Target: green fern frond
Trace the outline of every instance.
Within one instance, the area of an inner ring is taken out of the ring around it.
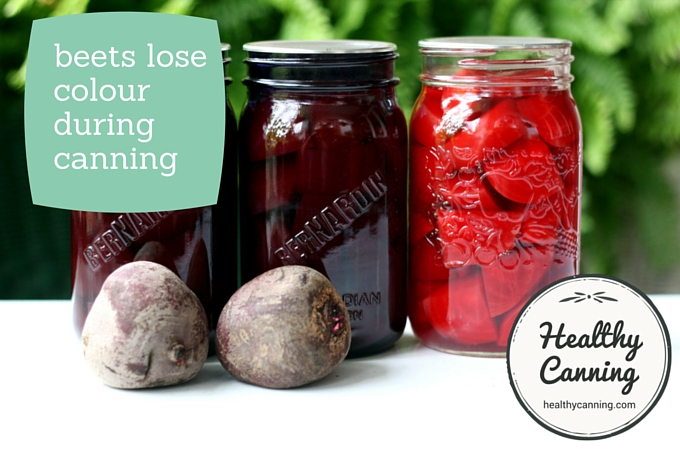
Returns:
[[[274,8],[263,0],[250,0],[246,2],[239,0],[221,0],[217,2],[199,2],[193,11],[193,15],[217,20],[220,31],[221,39],[226,41],[243,42],[262,38],[262,32],[258,32],[257,25],[265,24],[272,21],[274,15]],[[271,34],[272,37],[278,29],[279,25],[277,21],[276,28]]]
[[[581,267],[587,273],[617,273],[619,259],[617,241],[621,233],[622,221],[620,217],[622,208],[618,200],[623,196],[621,187],[616,176],[610,173],[606,173],[599,177],[593,177],[586,173],[583,181],[582,212],[582,256]]]
[[[19,13],[26,8],[27,8],[33,4],[36,0],[8,0],[5,4],[2,10],[4,16],[8,18],[13,17]]]
[[[680,8],[665,16],[657,19],[650,25],[641,39],[639,44],[644,51],[652,58],[656,58],[662,64],[668,64],[672,62],[680,60]]]
[[[514,11],[522,0],[496,0],[492,8],[490,20],[489,33],[491,35],[503,35],[508,33],[509,23]]]
[[[53,8],[48,16],[54,17],[67,15],[84,13],[87,9],[90,0],[62,0],[49,6]],[[25,58],[22,64],[18,69],[11,70],[6,74],[5,79],[8,86],[17,91],[22,91],[25,87],[27,62]],[[19,0],[15,1],[11,0],[4,5],[3,14],[7,17],[12,17],[23,10],[32,6],[36,3],[35,0]]]
[[[61,0],[58,4],[53,13],[52,16],[61,16],[75,14],[79,14],[84,13],[87,9],[90,0]]]
[[[281,12],[284,16],[279,33],[279,39],[331,39],[333,35],[329,11],[316,0],[265,0],[270,4]]]
[[[678,263],[680,259],[680,245],[678,241],[677,225],[679,220],[678,209],[673,188],[663,171],[660,162],[653,158],[639,158],[639,164],[636,171],[637,179],[633,210],[637,227],[637,234],[641,240],[647,254],[647,258],[655,268],[661,270],[669,268]]]
[[[584,166],[592,175],[599,176],[605,173],[609,164],[610,156],[614,148],[615,140],[615,129],[611,105],[608,100],[589,84],[582,83],[574,87],[574,92],[579,108],[582,124],[584,140],[584,152],[583,156]]]
[[[650,20],[654,20],[658,18],[662,18],[667,15],[677,10],[680,6],[680,0],[646,0],[642,2],[643,10],[649,18]]]
[[[421,89],[421,84],[419,76],[422,71],[422,58],[417,44],[420,39],[436,36],[427,18],[431,13],[431,3],[417,0],[404,2],[400,11],[399,20],[393,41],[398,45],[399,58],[396,63],[396,72],[400,80],[397,90],[399,102],[407,118],[409,117],[416,99]]]
[[[4,5],[2,9],[3,15],[8,18],[13,17],[22,11],[31,7],[37,4],[41,4],[51,10],[49,16],[54,17],[67,15],[84,13],[87,9],[90,0],[61,0],[48,2],[32,0],[9,0]]]
[[[675,68],[650,73],[645,84],[643,93],[645,115],[640,117],[640,124],[637,131],[653,143],[676,146],[680,141],[680,127],[676,124],[680,124],[680,68]]]
[[[632,81],[621,60],[615,58],[595,56],[584,52],[579,52],[576,56],[572,68],[575,78],[574,83],[587,85],[589,90],[596,92],[609,106],[608,107],[612,112],[616,129],[621,132],[629,132],[635,124],[636,118],[637,98]]]
[[[510,19],[510,22],[508,28],[508,34],[516,36],[546,36],[545,28],[539,16],[532,8],[527,5],[521,5],[515,12]]]
[[[354,31],[360,28],[364,22],[369,6],[369,0],[345,0],[341,5],[339,12],[339,16],[334,28],[334,37],[339,39],[346,38]]]
[[[604,55],[613,55],[629,44],[631,40],[631,35],[625,24],[607,21],[595,11],[593,0],[572,0],[568,1],[558,0],[546,0],[545,5],[546,16],[544,20],[550,25],[550,31],[552,35],[566,39],[594,53]]]
[[[25,59],[23,63],[18,69],[9,71],[6,77],[6,81],[8,86],[17,91],[23,91],[25,87],[26,77],[26,72],[27,62]]]
[[[192,11],[195,6],[195,0],[168,0],[156,11],[158,12],[168,14],[187,15]]]
[[[641,16],[645,15],[645,6],[649,0],[607,0],[604,9],[603,17],[606,22],[623,26],[628,27],[637,22],[639,22]]]
[[[405,0],[397,0],[392,2],[386,1],[380,1],[375,3],[367,16],[368,19],[365,24],[363,29],[368,32],[370,36],[374,39],[385,41],[393,41],[398,34],[399,26],[399,15]]]
[[[592,208],[591,190],[587,187],[588,180],[586,177],[583,181],[583,187],[581,201],[581,207],[582,211],[581,215],[580,230],[582,235],[586,235],[597,230],[596,224],[597,222],[590,212]]]

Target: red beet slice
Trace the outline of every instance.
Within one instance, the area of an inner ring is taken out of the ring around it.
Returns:
[[[519,233],[521,213],[499,211],[489,215],[484,214],[481,210],[454,210],[440,210],[437,214],[437,227],[440,238],[443,244],[443,261],[445,266],[449,268],[456,268],[470,263],[489,264],[515,245],[515,239]]]
[[[521,302],[498,318],[501,320],[498,329],[498,337],[497,344],[504,347],[507,347],[510,333],[519,313],[524,306],[526,302]]]
[[[409,242],[413,243],[417,242],[424,237],[433,231],[435,227],[431,220],[426,216],[414,210],[409,216]]]
[[[500,315],[511,309],[518,304],[526,302],[534,294],[539,282],[550,269],[553,260],[554,252],[553,248],[549,246],[525,246],[520,245],[505,253],[490,265],[482,266],[482,271],[487,299],[488,309],[492,317]]]
[[[470,210],[475,209],[488,212],[490,214],[496,211],[507,211],[516,212],[526,210],[526,205],[513,202],[504,197],[495,191],[487,179],[481,175],[476,168],[469,169],[467,168],[455,171],[453,175],[444,180],[433,182],[434,190],[437,197],[447,203],[446,205],[454,208]]]
[[[517,101],[517,107],[521,115],[537,129],[540,136],[549,144],[555,147],[564,147],[570,145],[577,139],[580,128],[578,115],[575,104],[568,91],[563,91],[537,94]]]
[[[528,204],[535,203],[560,191],[564,188],[562,180],[556,169],[553,157],[547,145],[539,139],[533,138],[526,138],[518,141],[503,151],[498,152],[494,157],[487,160],[484,166],[486,176],[490,183],[496,191],[511,201]]]
[[[495,323],[489,313],[484,296],[484,287],[482,275],[478,265],[458,271],[459,277],[434,292],[425,299],[426,309],[430,318],[430,322],[438,333],[459,343],[467,345],[474,345],[497,341],[498,336]]]
[[[412,145],[410,149],[409,200],[411,211],[415,210],[427,215],[431,213],[435,204],[440,201],[435,193],[436,181],[445,180],[449,176],[453,170],[452,161],[446,159],[447,153],[440,152],[434,149],[417,145]]]
[[[434,148],[437,146],[436,135],[436,129],[442,116],[441,101],[441,89],[427,86],[423,86],[423,91],[416,102],[411,119],[410,136],[411,145],[418,144],[430,148]]]
[[[474,120],[487,110],[490,104],[489,100],[481,97],[475,93],[465,91],[460,88],[452,88],[443,88],[442,101],[442,108],[443,114],[439,123],[436,129],[437,137],[437,144],[442,143],[458,136],[467,128],[471,125]]]
[[[527,131],[526,126],[516,107],[513,99],[506,99],[495,105],[484,114],[481,117],[474,133],[478,138],[481,147],[485,154],[493,153],[493,152],[504,149],[525,135]]]
[[[557,242],[560,225],[559,214],[553,206],[551,199],[546,199],[536,204],[531,205],[527,208],[521,229],[520,240],[526,243],[546,246],[553,245]]]
[[[474,168],[483,161],[484,156],[483,149],[479,136],[471,131],[464,127],[459,130],[457,134],[439,148],[447,152],[447,159],[451,161],[451,165],[455,168],[459,169],[466,168]]]

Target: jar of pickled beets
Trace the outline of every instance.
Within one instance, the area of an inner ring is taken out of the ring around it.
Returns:
[[[71,254],[73,319],[76,332],[80,336],[87,316],[106,278],[119,267],[132,261],[145,260],[162,264],[177,274],[198,297],[206,310],[211,329],[215,328],[218,317],[228,298],[237,288],[237,274],[233,269],[237,261],[237,240],[233,233],[225,232],[225,227],[236,228],[234,212],[237,208],[237,174],[235,165],[237,136],[235,116],[227,95],[226,100],[225,154],[218,203],[214,206],[172,211],[133,213],[128,212],[108,213],[77,211],[71,211]],[[231,80],[227,74],[229,44],[222,44],[222,51],[225,74],[225,91]]]
[[[494,37],[431,38],[419,42],[423,58],[422,91],[415,105],[410,124],[410,196],[409,317],[415,334],[424,345],[446,352],[483,356],[505,356],[510,330],[521,308],[541,288],[557,280],[577,273],[580,249],[579,227],[581,187],[582,135],[578,112],[570,91],[571,42],[544,38]]]
[[[246,44],[248,75],[244,82],[248,88],[248,100],[240,119],[241,258],[244,283],[266,270],[285,265],[304,265],[314,268],[329,278],[343,299],[349,311],[353,342],[348,356],[360,356],[379,352],[388,348],[401,336],[406,322],[407,180],[407,124],[395,96],[394,62],[397,57],[395,44],[372,41],[336,40],[332,41],[271,41]]]

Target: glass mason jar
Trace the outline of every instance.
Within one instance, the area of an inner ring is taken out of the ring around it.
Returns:
[[[367,355],[389,348],[402,334],[406,322],[407,178],[407,124],[395,96],[394,62],[397,57],[395,44],[370,41],[337,40],[333,41],[271,41],[246,44],[248,76],[244,81],[248,88],[248,100],[240,119],[241,251],[243,283],[267,270],[284,265],[304,265],[314,268],[329,278],[342,297],[349,311],[352,330],[351,356]]]
[[[226,230],[236,228],[234,213],[237,208],[237,192],[235,160],[236,156],[236,121],[228,96],[226,100],[225,154],[218,203],[213,206],[173,211],[134,213],[108,213],[71,211],[71,253],[73,320],[76,333],[80,336],[87,316],[106,278],[119,267],[130,262],[140,260],[153,261],[164,265],[177,274],[198,297],[206,310],[211,330],[215,328],[218,317],[228,298],[237,288],[237,274],[233,269],[237,261],[237,237]],[[225,73],[225,91],[231,80],[227,74],[229,44],[222,44],[222,50]]]
[[[578,273],[580,242],[579,228],[581,191],[582,133],[578,112],[570,91],[571,42],[546,38],[494,37],[430,38],[419,42],[423,59],[422,88],[410,121],[409,317],[415,334],[424,345],[447,352],[485,356],[504,356],[510,331],[519,311],[537,290],[559,279]]]

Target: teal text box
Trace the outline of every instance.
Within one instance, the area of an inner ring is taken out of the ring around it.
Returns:
[[[184,16],[150,13],[115,12],[65,16],[34,21],[31,33],[26,76],[25,109],[25,134],[29,180],[34,204],[57,208],[103,212],[134,212],[171,210],[212,205],[217,201],[222,166],[225,125],[225,90],[221,48],[217,24],[214,20]]]

